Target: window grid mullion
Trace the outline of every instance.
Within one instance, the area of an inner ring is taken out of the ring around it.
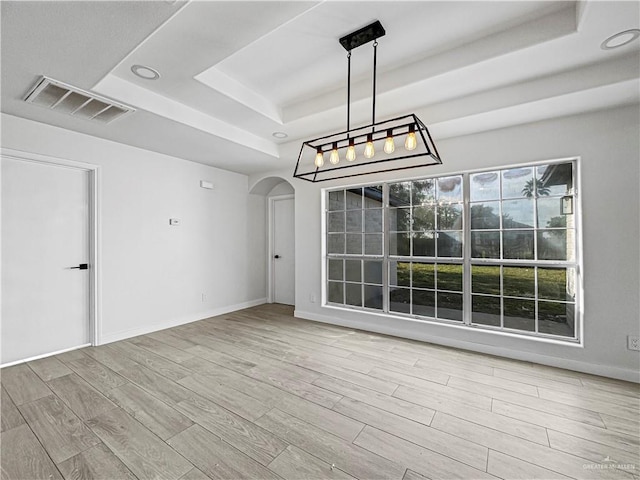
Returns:
[[[499,257],[500,260],[504,260],[504,231],[503,218],[504,214],[503,205],[503,175],[501,171],[498,176],[499,178],[499,227],[499,246],[500,250]],[[501,313],[503,310],[503,305],[501,307]],[[502,269],[501,272],[502,275]]]
[[[409,311],[410,315],[415,316],[414,309],[414,285],[413,278],[414,264],[413,260],[414,256],[414,227],[415,223],[414,214],[414,191],[413,193],[414,186],[413,182],[410,183],[409,194],[410,217],[409,230],[410,246],[409,255],[410,259],[409,264]],[[437,255],[437,239],[436,241],[436,253]]]
[[[539,312],[538,289],[538,267],[534,267],[534,329],[535,333],[539,333]]]
[[[471,268],[470,257],[471,259],[471,220],[470,216],[471,212],[470,197],[470,176],[468,173],[463,176],[463,288],[463,323],[467,325],[471,325],[472,319]]]
[[[390,264],[389,260],[390,242],[390,237],[389,233],[390,227],[389,216],[389,185],[385,182],[383,185],[383,242],[383,312],[388,313],[390,310],[390,283],[389,274]]]
[[[538,232],[540,228],[538,216],[538,203],[537,180],[537,174],[536,167],[533,167],[533,187],[534,192],[533,196],[534,220],[534,236],[533,240],[534,246],[534,251],[533,260],[537,261],[539,257],[538,248]],[[537,335],[539,332],[539,315],[538,284],[538,266],[534,267],[534,288],[535,286],[534,295],[535,298],[534,303],[534,330]]]
[[[500,328],[504,330],[504,297],[505,299],[504,292],[504,265],[500,265]]]

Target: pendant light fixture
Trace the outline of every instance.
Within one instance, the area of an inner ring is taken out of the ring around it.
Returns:
[[[428,130],[424,123],[414,113],[375,123],[376,93],[377,39],[386,34],[381,22],[377,21],[343,37],[339,41],[347,52],[347,130],[306,141],[302,144],[293,177],[315,182],[325,181],[354,176],[441,164],[442,162]],[[351,50],[373,41],[373,74],[372,119],[371,124],[352,129],[350,127],[351,65]],[[324,161],[324,152],[330,152],[328,163]]]

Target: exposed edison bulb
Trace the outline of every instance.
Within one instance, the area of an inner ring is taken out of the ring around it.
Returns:
[[[417,140],[415,132],[415,126],[411,125],[405,141],[405,148],[410,151],[416,149],[417,147]]]
[[[355,160],[356,158],[356,152],[353,139],[351,139],[349,143],[349,145],[346,152],[346,160],[351,162]]]
[[[321,149],[318,149],[317,152],[314,163],[317,168],[319,168],[323,166],[324,164],[324,160],[323,153]]]
[[[387,136],[384,145],[384,151],[385,153],[390,154],[394,152],[395,150],[395,145],[392,130],[388,130],[387,132]]]
[[[339,163],[339,156],[336,142],[334,142],[332,146],[332,150],[330,156],[330,163],[334,165]]]
[[[417,140],[415,132],[409,132],[406,139],[405,144],[405,148],[410,151],[416,149],[417,147]]]
[[[367,140],[364,151],[364,156],[368,159],[372,158],[375,154],[374,144],[373,143],[371,134],[367,134]]]

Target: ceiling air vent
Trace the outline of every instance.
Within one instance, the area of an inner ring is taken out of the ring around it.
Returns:
[[[110,99],[96,95],[73,86],[42,76],[37,82],[26,97],[24,101],[48,108],[55,111],[106,124],[136,110],[132,107],[117,103]]]

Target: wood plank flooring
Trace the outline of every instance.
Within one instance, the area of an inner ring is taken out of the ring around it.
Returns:
[[[1,452],[2,479],[166,479],[195,480],[218,479],[395,479],[399,480],[450,479],[640,479],[640,386],[596,376],[295,319],[289,306],[265,305],[98,347],[90,347],[1,370],[2,415]]]

